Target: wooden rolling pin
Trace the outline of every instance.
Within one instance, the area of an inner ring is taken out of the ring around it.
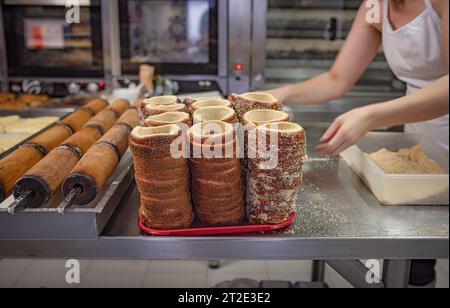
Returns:
[[[62,143],[62,142],[70,137],[73,133],[72,129],[68,126],[62,123],[59,123],[27,142],[27,145],[36,147],[43,152],[44,156],[48,154],[52,150]]]
[[[85,127],[94,127],[100,130],[102,134],[106,133],[114,124],[126,110],[130,107],[130,103],[126,100],[118,100],[110,106],[98,114],[87,123]]]
[[[41,206],[52,198],[65,178],[76,165],[89,148],[101,138],[102,132],[107,131],[112,127],[117,120],[117,117],[111,117],[108,115],[119,113],[122,107],[116,108],[123,105],[123,101],[118,101],[100,113],[85,125],[83,129],[68,139],[60,146],[52,151],[21,178],[18,180],[14,188],[14,196],[20,205],[17,205],[19,209],[24,208],[36,208]],[[111,112],[115,108],[119,109]]]
[[[97,114],[108,106],[108,102],[104,100],[98,99],[94,99],[96,100],[91,101],[83,107],[78,109],[73,113],[62,120],[61,122],[66,125],[70,127],[74,132],[78,132],[83,126]]]
[[[0,161],[0,202],[3,202],[5,198],[11,194],[13,188],[16,181],[23,175],[33,166],[36,164],[44,157],[41,151],[34,147],[29,147],[25,146],[18,149]]]
[[[2,160],[0,162],[0,202],[4,201],[5,198],[11,194],[16,181],[35,165],[51,151],[67,139],[75,132],[79,131],[94,115],[106,107],[109,104],[103,100],[96,99],[90,102],[84,107],[77,110],[57,124],[51,127],[34,138]]]
[[[95,114],[97,114],[108,106],[108,102],[106,100],[100,99],[95,99],[89,102],[81,108],[86,108],[90,110]]]
[[[93,146],[89,150],[76,166],[65,180],[62,186],[63,195],[67,198],[74,190],[79,189],[68,202],[68,204],[86,205],[93,201],[96,197],[98,192],[104,185],[116,168],[128,147],[129,135],[134,128],[139,125],[139,111],[136,109],[131,109],[126,112],[123,115],[113,127]]]

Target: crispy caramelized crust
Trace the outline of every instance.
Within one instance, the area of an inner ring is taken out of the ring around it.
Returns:
[[[188,228],[192,223],[194,219],[194,215],[190,201],[185,203],[179,203],[177,202],[169,205],[163,208],[152,206],[150,211],[146,208],[150,207],[147,204],[148,200],[142,197],[141,202],[142,205],[140,209],[139,214],[141,221],[147,226],[156,229],[164,230],[165,229],[179,229]]]
[[[277,122],[287,122],[289,119],[289,114],[282,111],[266,109],[257,109],[248,112],[244,114],[243,121],[243,125],[251,124],[256,127],[261,125],[266,124]]]
[[[232,94],[229,98],[229,100],[232,104],[238,115],[241,120],[243,119],[245,114],[250,111],[260,109],[268,109],[282,111],[283,107],[282,103],[278,101],[272,96],[270,94],[264,93],[255,92],[253,93],[248,93],[240,95]]]
[[[220,100],[224,98],[219,96],[213,96],[215,97],[211,97],[193,98],[185,98],[185,100],[183,102],[187,107],[190,112],[192,112],[193,111],[192,106],[194,103],[203,101],[208,100]]]
[[[159,115],[149,116],[145,121],[145,126],[148,127],[155,127],[168,125],[175,124],[185,124],[186,126],[190,126],[191,124],[191,119],[189,114],[185,112],[167,112]]]
[[[276,123],[269,123],[258,126],[255,130],[256,134],[249,136],[249,153],[255,153],[256,157],[249,157],[247,167],[247,213],[251,223],[260,224],[278,224],[287,220],[295,209],[295,204],[302,182],[303,161],[306,151],[305,133],[302,127],[296,124],[285,122],[278,122]],[[267,146],[263,147],[261,152],[256,150],[254,141],[260,139],[265,141]],[[266,163],[272,161],[276,163],[271,166]],[[276,143],[271,142],[275,137]],[[264,153],[268,153],[267,157]]]
[[[222,121],[209,121],[197,124],[188,130],[187,134],[190,142],[199,144],[218,145],[227,143],[232,142],[236,139],[236,134],[233,125],[226,123]]]
[[[139,127],[133,130],[130,136],[130,145],[133,156],[137,184],[141,197],[140,218],[143,223],[149,227],[157,229],[171,229],[188,228],[192,224],[194,217],[190,195],[189,174],[188,161],[184,158],[174,158],[171,154],[171,144],[177,139],[184,136],[182,130],[174,124],[157,127]]]
[[[194,102],[191,106],[192,110],[198,110],[209,107],[232,107],[232,105],[230,101],[223,99],[204,99]]]
[[[158,105],[152,103],[145,105],[145,107],[143,113],[145,118],[147,118],[151,116],[165,114],[163,113],[170,112],[188,112],[187,107],[183,104],[162,105]]]
[[[191,141],[191,149],[193,154],[196,148],[201,156],[198,158],[191,158],[192,188],[192,195],[196,214],[199,219],[210,226],[225,226],[236,225],[241,224],[245,216],[245,212],[244,191],[242,179],[242,170],[239,158],[225,158],[221,154],[218,158],[205,156],[204,148],[222,154],[228,148],[237,149],[235,134],[233,126],[224,122],[218,121],[210,121],[196,125],[188,131],[188,136]],[[213,143],[208,143],[208,140],[213,140]]]
[[[233,123],[237,123],[238,120],[236,112],[232,108],[228,107],[206,107],[196,110],[193,114],[193,121],[194,125],[197,124],[209,121],[221,121],[233,124]]]
[[[182,112],[187,111],[188,108],[182,103],[178,97],[174,96],[157,96],[159,97],[154,97],[147,99],[142,100],[140,109],[143,116],[146,118],[153,115],[157,115],[162,114],[166,112],[170,112],[177,111]],[[180,106],[182,104],[183,108]]]

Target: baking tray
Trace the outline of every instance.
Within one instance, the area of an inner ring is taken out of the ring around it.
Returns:
[[[61,193],[60,193],[47,203],[44,207],[36,209],[27,209],[14,215],[8,214],[8,207],[13,204],[14,198],[11,196],[0,204],[0,239],[28,239],[32,240],[37,239],[43,240],[74,239],[96,239],[102,231],[128,188],[134,179],[134,173],[133,164],[130,152],[127,151],[120,162],[103,189],[99,191],[97,198],[87,206],[83,207],[74,207],[69,209],[63,213],[59,213],[58,207],[64,199]]]
[[[402,148],[408,148],[416,145],[421,144],[429,157],[435,161],[448,172],[449,168],[449,152],[438,145],[428,138],[424,138],[420,135],[400,133],[370,133],[365,137],[359,143],[342,153],[343,158],[360,178],[364,181],[375,196],[384,205],[449,205],[449,175],[393,175],[384,173],[366,154],[376,152],[383,148],[393,151],[397,151]]]
[[[239,226],[219,227],[204,227],[199,224],[195,223],[193,227],[187,229],[167,230],[163,230],[153,229],[148,227],[144,225],[140,219],[138,220],[138,224],[142,232],[143,232],[149,235],[158,236],[198,236],[215,235],[238,234],[242,234],[262,232],[269,232],[278,231],[286,228],[293,224],[296,217],[296,213],[292,213],[288,220],[280,224],[274,225],[243,225]]]

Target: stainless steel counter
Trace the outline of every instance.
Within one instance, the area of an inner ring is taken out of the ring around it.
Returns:
[[[297,206],[297,218],[293,226],[281,232],[266,234],[250,234],[237,236],[215,237],[168,238],[143,236],[137,226],[137,211],[139,204],[139,196],[134,184],[127,192],[100,237],[94,240],[0,241],[0,257],[77,258],[169,259],[321,259],[325,260],[342,259],[410,259],[449,258],[449,207],[418,206],[398,207],[383,207],[343,161],[319,157],[310,151],[310,155],[305,167],[305,182]],[[307,128],[309,145],[310,150],[323,132],[323,128]]]

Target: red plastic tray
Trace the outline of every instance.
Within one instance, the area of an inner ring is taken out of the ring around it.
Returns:
[[[260,232],[278,231],[290,226],[294,221],[296,217],[295,213],[292,213],[289,219],[281,224],[275,225],[244,225],[240,226],[220,227],[198,227],[186,229],[170,230],[160,230],[149,228],[143,224],[139,219],[138,223],[140,228],[144,233],[155,236],[196,236],[215,235],[236,234],[240,234]]]

